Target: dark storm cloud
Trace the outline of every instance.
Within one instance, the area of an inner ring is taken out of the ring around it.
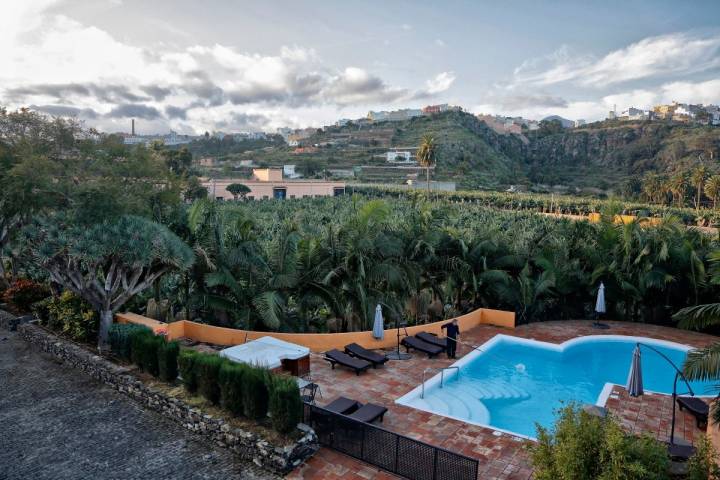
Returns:
[[[140,104],[123,104],[117,106],[110,111],[106,116],[110,118],[139,118],[148,120],[152,120],[162,117],[161,113],[156,108]]]
[[[165,99],[169,95],[173,92],[171,88],[162,87],[153,85],[146,85],[140,87],[140,91],[141,90],[148,95],[150,95],[153,99],[157,101],[161,101]]]
[[[98,113],[92,109],[88,108],[79,108],[71,106],[59,105],[32,105],[28,108],[54,116],[75,117],[87,119],[94,119],[99,117]]]
[[[187,114],[188,108],[185,108],[173,106],[169,106],[165,107],[165,113],[167,117],[173,119],[175,118],[185,120],[187,119]]]
[[[107,103],[136,102],[151,100],[146,96],[142,96],[135,93],[129,88],[123,85],[114,84],[102,85],[91,83],[84,84],[76,83],[65,83],[61,84],[36,84],[23,87],[14,88],[7,91],[7,95],[20,101],[27,97],[40,95],[52,97],[59,100],[63,100],[70,96],[83,97],[92,97]]]

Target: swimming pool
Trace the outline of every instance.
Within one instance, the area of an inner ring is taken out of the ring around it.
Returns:
[[[459,369],[445,369],[442,389],[439,373],[426,381],[424,399],[421,385],[398,399],[396,403],[533,439],[536,433],[535,423],[548,427],[552,426],[556,409],[569,401],[604,406],[613,384],[625,385],[630,368],[633,350],[637,342],[648,344],[664,353],[681,368],[690,347],[680,344],[640,337],[606,335],[581,337],[559,345],[504,335],[497,335],[476,350],[468,354],[454,364]],[[644,391],[671,394],[675,371],[656,353],[648,349],[642,349],[642,371]],[[695,395],[710,395],[713,382],[690,382]],[[678,393],[685,392],[686,386],[679,380]]]

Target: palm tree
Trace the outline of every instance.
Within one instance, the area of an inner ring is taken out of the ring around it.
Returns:
[[[678,172],[669,179],[668,186],[669,191],[671,192],[676,203],[679,207],[683,207],[685,200],[685,195],[687,188],[687,184],[685,176],[682,172]]]
[[[720,380],[720,342],[707,347],[689,352],[683,370],[689,380]],[[720,303],[709,303],[683,308],[672,317],[679,322],[678,327],[697,330],[703,329],[713,326],[720,325]],[[715,251],[707,256],[710,263],[710,284],[720,285],[720,251]],[[720,408],[715,401],[712,408],[713,417],[716,424],[720,421]]]
[[[422,137],[421,144],[416,153],[416,157],[420,166],[426,169],[427,195],[430,196],[430,169],[436,162],[436,145],[432,136],[427,134]]]
[[[720,175],[711,175],[707,180],[704,186],[705,194],[712,200],[713,204],[713,208],[717,208],[717,202],[720,197]]]
[[[690,176],[690,180],[692,184],[696,189],[695,202],[695,207],[697,211],[700,207],[701,202],[703,194],[703,187],[708,175],[708,171],[706,167],[701,164],[696,167],[692,172]]]

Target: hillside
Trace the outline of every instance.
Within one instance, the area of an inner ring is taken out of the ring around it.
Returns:
[[[433,179],[455,181],[461,188],[502,188],[512,184],[541,185],[578,190],[611,190],[631,178],[640,176],[649,171],[668,172],[697,163],[699,158],[716,163],[720,147],[720,128],[651,122],[629,124],[604,122],[592,124],[580,129],[566,129],[559,133],[543,131],[527,132],[524,136],[498,134],[473,115],[461,112],[448,112],[431,116],[418,117],[402,122],[384,122],[371,125],[348,125],[341,127],[329,127],[304,140],[305,145],[319,147],[300,153],[287,146],[275,146],[243,153],[236,158],[251,159],[259,165],[297,164],[299,170],[311,175],[324,169],[355,169],[361,181],[401,183],[414,173],[421,172],[416,168],[386,164],[385,155],[388,149],[415,150],[423,135],[430,134],[438,145],[438,163],[433,175]]]

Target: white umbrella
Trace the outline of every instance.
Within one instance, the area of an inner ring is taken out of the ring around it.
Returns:
[[[382,309],[379,303],[376,307],[373,328],[373,337],[377,339],[383,339],[384,335],[384,323],[382,313]]]
[[[604,290],[605,288],[603,283],[601,283],[598,290],[595,309],[596,312],[601,314],[606,312],[605,299]]]

